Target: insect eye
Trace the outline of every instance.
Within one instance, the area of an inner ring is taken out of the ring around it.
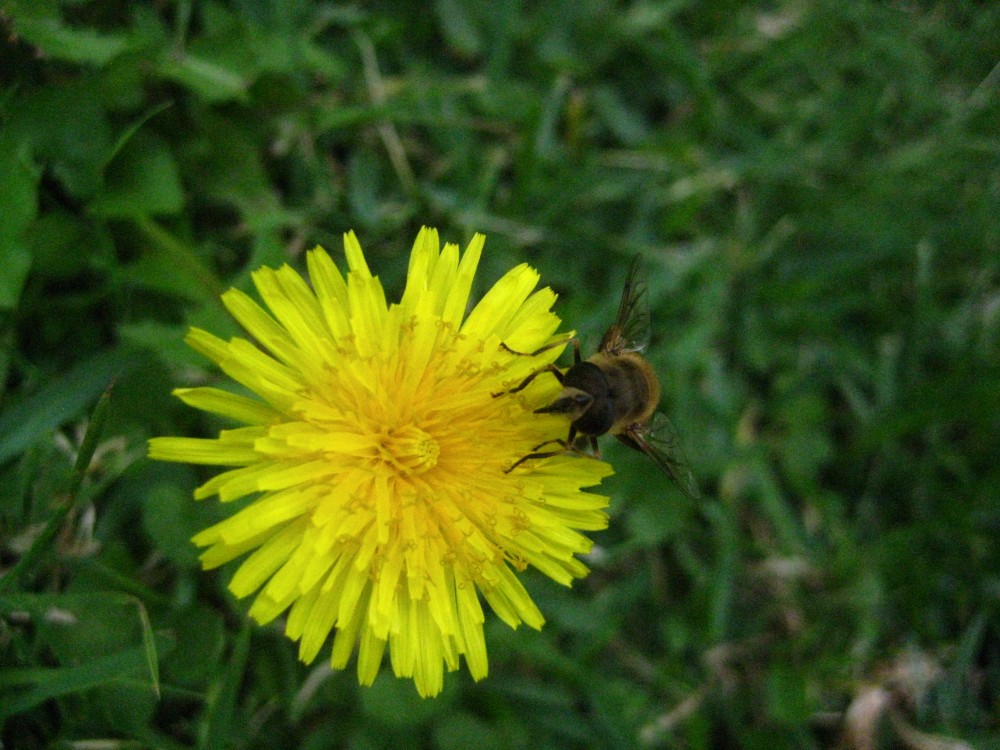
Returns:
[[[577,405],[582,406],[588,404],[592,399],[591,395],[584,393],[573,396],[574,401]]]

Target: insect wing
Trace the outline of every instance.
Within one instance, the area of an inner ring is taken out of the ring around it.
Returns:
[[[647,287],[640,271],[641,256],[637,255],[631,263],[615,320],[602,339],[599,347],[599,351],[616,355],[628,351],[636,352],[643,350],[648,345],[650,338],[650,317]]]
[[[671,422],[662,412],[657,412],[647,425],[635,425],[617,436],[622,443],[649,456],[678,486],[685,495],[695,500],[700,497],[699,488],[681,445],[679,435]]]

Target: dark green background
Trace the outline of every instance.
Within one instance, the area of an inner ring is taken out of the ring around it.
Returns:
[[[108,739],[125,748],[756,748],[911,748],[1000,747],[1000,357],[1000,5],[968,2],[553,2],[311,3],[295,0],[190,2],[0,2],[0,383],[0,713],[5,748],[69,747],[72,740]],[[401,291],[409,246],[422,223],[463,244],[478,230],[489,235],[476,295],[514,264],[527,259],[560,294],[557,311],[591,349],[613,313],[629,258],[644,255],[656,328],[649,355],[664,380],[664,407],[681,433],[705,497],[689,503],[642,457],[605,446],[619,473],[603,486],[612,499],[610,529],[597,535],[592,575],[569,591],[531,574],[526,579],[549,623],[540,633],[487,621],[491,676],[479,685],[457,672],[437,700],[420,701],[411,683],[383,674],[372,689],[358,688],[354,674],[300,665],[279,627],[253,628],[225,589],[228,571],[201,573],[188,538],[226,510],[190,499],[191,489],[213,472],[147,462],[144,441],[152,435],[210,435],[222,425],[172,400],[170,388],[219,378],[180,341],[189,325],[234,333],[216,297],[261,264],[301,263],[303,250],[321,242],[339,259],[341,232],[354,228],[392,299]],[[114,379],[112,394],[92,418],[98,397]],[[94,455],[90,474],[73,470]]]

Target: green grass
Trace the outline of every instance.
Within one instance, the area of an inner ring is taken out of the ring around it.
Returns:
[[[1000,747],[1000,68],[1000,5],[968,2],[554,2],[314,4],[295,0],[138,3],[5,0],[0,53],[0,594],[0,736],[6,748],[72,747],[83,740],[108,740],[108,747],[217,748],[826,748],[854,736],[857,748]],[[317,242],[339,257],[341,232],[354,228],[391,297],[399,296],[411,241],[422,223],[463,244],[478,230],[488,235],[478,294],[516,262],[531,261],[561,296],[556,309],[592,349],[614,310],[629,257],[644,255],[656,329],[649,355],[664,380],[664,407],[680,431],[705,497],[689,503],[640,456],[605,447],[618,473],[603,486],[612,499],[610,529],[597,535],[591,575],[570,591],[532,574],[526,580],[549,622],[540,633],[487,620],[491,676],[475,685],[463,671],[449,676],[441,698],[424,701],[387,671],[367,690],[352,675],[299,664],[280,627],[253,627],[225,588],[226,571],[202,573],[189,537],[224,512],[189,496],[211,472],[147,462],[144,441],[152,435],[208,435],[221,426],[172,400],[170,388],[219,377],[180,342],[190,324],[233,333],[217,297],[262,264],[295,263]],[[859,719],[862,705],[880,706],[877,723]]]

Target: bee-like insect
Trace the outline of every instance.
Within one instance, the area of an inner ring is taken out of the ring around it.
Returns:
[[[639,354],[649,344],[650,320],[645,285],[639,274],[639,256],[635,257],[630,267],[615,320],[605,333],[595,354],[582,361],[579,339],[573,338],[574,363],[564,371],[552,364],[534,372],[517,386],[494,397],[521,391],[542,373],[550,372],[564,388],[549,405],[536,409],[535,413],[564,414],[571,420],[567,438],[547,441],[536,446],[506,469],[508,473],[522,463],[568,452],[581,452],[577,446],[578,438],[588,438],[594,456],[600,458],[597,436],[611,434],[628,447],[646,454],[671,478],[688,497],[698,498],[699,491],[693,474],[681,448],[677,432],[668,418],[659,410],[660,385],[652,365]],[[529,353],[517,352],[502,344],[505,351],[524,356],[533,356],[566,342],[560,340]],[[558,444],[558,449],[541,451],[544,446]]]

